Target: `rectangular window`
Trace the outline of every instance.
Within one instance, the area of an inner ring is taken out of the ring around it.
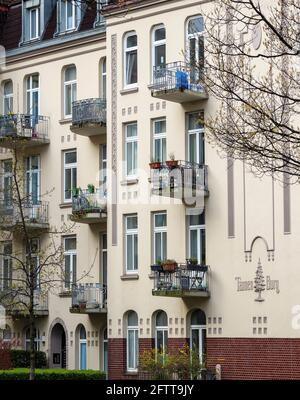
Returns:
[[[33,205],[38,205],[40,201],[40,156],[31,156],[26,158],[25,164],[26,178],[25,180],[26,184],[26,192],[27,200]]]
[[[137,215],[131,215],[125,217],[125,244],[126,256],[126,273],[135,273],[138,269],[138,219]]]
[[[106,144],[102,144],[101,146],[100,144],[100,167],[99,180],[100,196],[106,197],[107,195],[107,146]]]
[[[162,357],[163,363],[165,362],[165,358],[167,350],[168,340],[168,327],[156,327],[155,344],[156,354],[156,358],[158,357]]]
[[[7,242],[2,244],[3,257],[2,258],[2,281],[0,287],[4,290],[10,289],[12,286],[12,244],[11,242]]]
[[[106,58],[103,58],[100,63],[100,78],[101,76],[100,83],[100,89],[101,97],[104,99],[106,99],[107,85],[107,71],[106,62]]]
[[[166,119],[161,119],[157,120],[154,120],[153,123],[153,161],[156,162],[165,162],[166,160]]]
[[[26,256],[29,257],[29,253],[30,253],[32,260],[33,264],[34,284],[34,290],[40,290],[40,278],[39,263],[39,259],[40,243],[39,238],[32,238],[30,241],[31,250],[27,248],[26,252]]]
[[[39,38],[40,34],[40,9],[38,8],[33,8],[29,10],[30,29],[30,39],[35,39]]]
[[[138,347],[138,327],[128,327],[127,332],[127,370],[130,371],[136,371],[138,366],[138,356],[139,352]]]
[[[197,259],[198,263],[204,265],[206,264],[205,237],[205,214],[203,213],[199,215],[193,215],[189,216],[189,258]]]
[[[188,126],[188,161],[202,165],[205,163],[205,151],[204,132],[204,128],[200,120],[203,116],[198,111],[194,113],[189,113],[187,117],[188,121],[187,120]]]
[[[132,124],[127,124],[125,127],[125,154],[126,172],[126,176],[129,177],[135,177],[137,173],[138,153],[138,142],[137,123],[130,123]]]
[[[37,118],[39,114],[39,75],[37,74],[33,74],[35,75],[30,75],[27,79],[26,89],[27,109],[27,114],[31,115],[32,121],[32,127],[34,127],[37,122]]]
[[[4,115],[6,115],[13,112],[13,85],[12,81],[7,81],[4,85],[3,107],[3,111]]]
[[[101,270],[100,274],[101,278],[101,283],[106,286],[107,284],[107,234],[101,234],[100,236],[101,260]]]
[[[77,258],[76,241],[76,237],[68,237],[64,238],[64,254],[65,274],[64,279],[65,289],[70,290],[71,290],[73,284],[76,284],[76,274]]]
[[[72,151],[69,151],[64,153],[64,202],[71,202],[72,200],[72,193],[73,189],[75,189],[77,185],[77,154],[76,150]]]
[[[160,261],[163,261],[167,259],[167,215],[164,211],[159,213],[153,213],[153,251],[154,249],[153,257],[153,262],[156,263]]]
[[[4,160],[2,164],[3,176],[3,180],[2,184],[3,192],[4,208],[11,208],[13,205],[12,186],[13,182],[12,161],[10,160]]]
[[[124,62],[125,68],[125,86],[135,86],[137,83],[137,36],[134,32],[130,34],[126,35],[125,40],[124,50],[125,52],[124,56],[125,58]]]

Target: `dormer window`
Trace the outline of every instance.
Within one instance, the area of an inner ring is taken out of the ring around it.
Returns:
[[[78,0],[57,0],[57,30],[56,35],[72,32],[78,30],[83,15],[86,7],[83,3],[79,4]]]
[[[71,0],[67,0],[66,2],[65,0],[65,22],[66,30],[71,30],[75,29],[76,19],[75,20],[76,12],[76,6],[75,2]]]
[[[30,34],[30,40],[36,39],[39,38],[40,34],[40,9],[38,8],[33,8],[29,10],[29,18],[30,30],[29,28]]]

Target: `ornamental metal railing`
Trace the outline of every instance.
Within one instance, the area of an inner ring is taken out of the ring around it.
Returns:
[[[25,223],[48,224],[49,222],[49,203],[44,201],[37,201],[27,200],[23,201],[21,205]],[[0,201],[0,224],[6,223],[8,217],[11,224],[22,223],[21,210],[11,201]]]
[[[78,193],[73,194],[72,199],[72,214],[81,213],[105,213],[107,205],[107,198],[106,190],[102,189],[96,189],[93,191],[78,189],[74,191]]]
[[[8,312],[15,313],[23,313],[27,314],[28,312],[30,301],[30,297],[28,291],[24,289],[20,288],[8,288],[0,291],[0,303],[5,307]],[[35,290],[33,297],[33,308],[35,313],[39,313],[48,312],[48,293],[44,291],[40,290]]]
[[[106,124],[106,106],[107,104],[106,99],[96,98],[86,99],[82,100],[74,101],[72,105],[72,125],[78,126],[82,126],[86,124],[99,124],[103,125]]]
[[[82,284],[72,285],[72,308],[78,308],[80,307],[88,309],[102,309],[106,308],[107,302],[107,286],[99,283],[86,283]]]
[[[153,67],[153,77],[151,85],[149,85],[149,88],[154,91],[159,91],[178,90],[182,91],[187,90],[200,93],[205,93],[205,87],[203,81],[203,70],[197,67],[193,67],[189,64],[184,62],[179,61],[177,62],[170,63],[163,65]]]
[[[158,292],[161,291],[178,291],[205,292],[209,292],[209,267],[205,265],[194,265],[190,266],[187,264],[180,264],[172,271],[167,271],[163,269],[163,266],[158,266],[154,272],[154,291]]]
[[[193,190],[202,190],[208,193],[208,166],[186,161],[179,160],[177,161],[168,161],[165,163],[160,163],[159,168],[151,169],[151,182],[153,191],[158,190],[168,189],[172,190],[177,189],[181,189],[187,191],[188,189]]]
[[[20,138],[36,140],[43,141],[48,141],[49,137],[48,135],[49,129],[49,117],[39,115],[23,114],[9,114],[0,116],[0,140],[5,138],[16,139]]]

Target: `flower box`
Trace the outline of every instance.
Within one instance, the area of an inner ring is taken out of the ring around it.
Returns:
[[[153,169],[160,169],[161,167],[161,162],[152,162],[150,163],[149,164],[150,168]]]
[[[151,271],[158,272],[162,272],[163,270],[162,265],[156,264],[152,265],[151,266]]]

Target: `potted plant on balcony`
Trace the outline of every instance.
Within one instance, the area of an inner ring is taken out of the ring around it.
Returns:
[[[149,164],[150,168],[153,169],[160,169],[161,167],[161,162],[159,161],[154,158],[152,158],[150,163]]]
[[[89,194],[94,194],[95,192],[95,186],[93,184],[89,184],[88,183],[87,188]]]
[[[171,259],[167,259],[167,260],[163,262],[162,267],[163,271],[165,272],[174,273],[178,265],[176,261]]]
[[[197,259],[198,258],[190,258],[186,260],[187,262],[187,270],[189,270],[205,272],[207,271],[207,266],[199,263]]]
[[[77,188],[73,187],[75,188],[72,188],[72,196],[76,198],[77,198],[79,194],[79,191],[80,189],[76,187]]]
[[[163,264],[162,260],[157,260],[155,264],[151,265],[151,271],[156,272],[161,272],[163,271],[162,264]]]
[[[167,161],[166,162],[166,163],[168,167],[168,168],[172,169],[177,168],[178,164],[178,160],[175,160],[175,158],[174,153],[170,153],[169,156],[170,159]]]

